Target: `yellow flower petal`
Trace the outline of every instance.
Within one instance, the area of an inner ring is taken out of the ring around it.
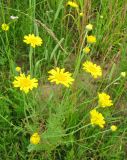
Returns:
[[[101,107],[109,107],[113,105],[113,104],[112,100],[111,100],[109,95],[103,92],[98,94],[99,98],[98,103]]]
[[[39,143],[41,139],[39,134],[38,133],[34,133],[30,138],[30,143],[36,145]]]
[[[69,1],[68,0],[67,5],[74,8],[78,8],[78,4],[75,2]]]
[[[43,42],[41,38],[38,36],[33,35],[35,34],[29,34],[28,36],[24,36],[24,38],[23,42],[26,42],[24,43],[29,44],[34,48],[37,46],[41,46]]]
[[[3,23],[1,27],[3,31],[8,31],[9,29],[9,25],[4,23]]]
[[[51,70],[48,72],[50,75],[48,78],[49,81],[51,82],[55,82],[57,84],[62,84],[67,87],[68,87],[72,84],[74,80],[71,76],[71,73],[67,72],[66,73],[64,68],[62,69],[61,69],[57,67],[56,68]]]
[[[87,61],[83,63],[83,69],[87,72],[91,74],[95,79],[102,76],[102,72],[101,67],[97,65],[92,63],[93,62]]]
[[[104,128],[105,122],[103,115],[97,111],[95,110],[97,109],[92,109],[94,110],[90,111],[91,119],[91,124],[93,125],[97,125],[101,127],[102,128]]]
[[[113,125],[110,127],[113,132],[115,132],[117,130],[117,126],[115,125]]]
[[[21,71],[21,67],[16,67],[16,71],[19,72]]]
[[[85,47],[83,50],[84,53],[88,54],[90,52],[90,48],[89,47]]]
[[[25,92],[26,93],[27,93],[34,88],[37,88],[38,84],[38,80],[34,78],[32,80],[30,76],[31,75],[25,76],[25,74],[20,74],[20,76],[16,76],[14,82],[13,83],[14,87],[19,88],[20,88],[20,90]]]
[[[91,35],[89,36],[87,36],[87,43],[93,44],[91,43],[96,43],[96,37]]]

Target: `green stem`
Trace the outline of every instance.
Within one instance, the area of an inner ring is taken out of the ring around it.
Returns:
[[[30,47],[29,58],[30,70],[30,75],[33,76],[33,49],[34,48]]]
[[[86,32],[82,42],[81,46],[77,60],[76,65],[76,67],[74,73],[74,77],[76,77],[78,73],[80,68],[81,62],[84,56],[84,54],[82,54],[83,46],[88,32]]]
[[[122,81],[118,89],[117,90],[117,94],[114,100],[114,102],[115,104],[117,100],[118,102],[118,97],[119,99],[122,95],[125,89],[124,87],[125,79],[122,79]],[[121,76],[121,78],[122,78],[122,77]]]
[[[35,29],[35,18],[36,4],[36,0],[29,0],[29,11],[30,9],[29,14],[30,18],[31,16],[30,29],[30,34],[32,31],[32,34]],[[33,76],[33,49],[34,48],[30,47],[29,56],[30,71],[31,76]],[[33,23],[34,20],[34,25]]]
[[[7,119],[0,114],[0,117],[9,124],[11,124],[9,125],[15,127],[15,125],[7,120]]]
[[[108,85],[105,87],[104,91],[108,89],[111,85],[120,80],[121,77],[119,77],[113,81]]]
[[[24,106],[24,113],[27,124],[29,125],[28,117],[26,112],[27,110],[26,105],[27,107],[26,102],[25,94],[23,93]]]

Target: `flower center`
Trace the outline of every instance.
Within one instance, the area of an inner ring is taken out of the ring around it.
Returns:
[[[94,72],[93,73],[95,72],[95,67],[94,66],[90,66],[90,72]]]
[[[36,43],[36,38],[35,37],[31,37],[30,39],[30,43]]]
[[[66,79],[66,76],[63,74],[58,74],[56,77],[57,80],[58,78],[58,81],[63,82],[64,81],[65,83]]]
[[[30,85],[30,80],[25,78],[23,79],[21,79],[20,83],[22,87],[29,87]]]

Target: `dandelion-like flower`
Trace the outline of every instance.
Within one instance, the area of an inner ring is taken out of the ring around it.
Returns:
[[[91,124],[93,125],[97,125],[101,127],[102,128],[104,128],[105,122],[105,120],[102,114],[97,111],[95,110],[97,109],[94,109],[90,111],[91,119]]]
[[[21,89],[19,90],[25,91],[23,92],[27,93],[34,88],[37,88],[38,84],[38,80],[34,78],[32,80],[30,76],[31,75],[25,76],[24,72],[23,74],[19,74],[21,75],[15,77],[15,79],[13,83],[14,87],[19,88]]]
[[[87,72],[91,74],[95,79],[102,76],[102,71],[101,67],[95,64],[94,65],[91,61],[87,61],[83,63],[83,69]]]
[[[87,26],[86,24],[86,30],[91,31],[93,29],[93,25],[92,24],[88,24]]]
[[[34,49],[36,46],[41,46],[43,42],[41,38],[38,36],[33,35],[35,34],[29,34],[28,36],[24,36],[24,40],[23,40],[26,44],[30,44]]]
[[[36,145],[39,143],[41,139],[39,134],[38,133],[34,133],[30,138],[30,143]]]
[[[71,76],[72,74],[68,72],[67,71],[66,73],[64,68],[62,69],[61,69],[57,67],[56,68],[49,71],[48,73],[51,74],[48,79],[50,82],[55,82],[57,84],[62,84],[67,87],[69,87],[72,83],[74,80]]]
[[[74,8],[78,8],[78,4],[75,2],[69,1],[68,0],[67,5],[73,7]]]
[[[89,47],[85,47],[83,50],[84,53],[88,54],[90,52],[90,48]]]
[[[3,31],[8,31],[9,29],[9,25],[4,23],[3,23],[1,27]]]
[[[96,43],[96,37],[91,35],[89,36],[87,36],[87,43],[91,43],[90,44]]]
[[[99,98],[98,103],[101,107],[109,107],[113,105],[113,104],[112,100],[111,100],[109,95],[103,92],[98,94]]]
[[[113,125],[110,127],[113,132],[115,132],[117,130],[117,126],[115,125]]]

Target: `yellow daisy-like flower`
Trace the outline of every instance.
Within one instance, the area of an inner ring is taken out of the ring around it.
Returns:
[[[21,67],[16,67],[16,71],[19,72],[21,71]]]
[[[101,67],[95,64],[94,65],[91,61],[87,61],[83,63],[83,69],[87,72],[91,74],[95,79],[102,76],[102,71]]]
[[[90,48],[89,47],[85,47],[83,50],[84,53],[88,54],[90,52]]]
[[[30,143],[36,145],[39,143],[41,139],[39,134],[38,133],[34,133],[30,138]]]
[[[91,43],[90,44],[96,43],[96,37],[91,35],[89,36],[87,36],[87,43]]]
[[[75,2],[69,1],[68,0],[67,5],[73,7],[74,8],[78,8],[78,4]]]
[[[34,78],[32,80],[30,76],[31,75],[25,76],[25,74],[20,74],[20,76],[16,76],[14,82],[13,83],[14,87],[20,88],[20,90],[25,91],[23,92],[27,93],[34,88],[37,88],[38,84],[38,80]]]
[[[113,125],[110,127],[113,132],[115,132],[117,130],[117,126],[115,125]]]
[[[35,34],[29,34],[28,36],[24,36],[24,40],[23,40],[26,44],[30,44],[34,49],[36,46],[41,46],[43,42],[41,38],[38,36],[33,35]]]
[[[86,24],[86,30],[91,31],[93,29],[93,25],[92,24],[88,24],[87,26]]]
[[[8,31],[9,29],[9,25],[4,23],[3,23],[1,27],[3,31]]]
[[[109,107],[113,105],[113,104],[112,100],[111,100],[109,95],[103,92],[98,94],[99,98],[98,103],[101,107]]]
[[[74,80],[71,76],[71,73],[67,72],[66,73],[64,68],[62,69],[61,69],[57,67],[56,68],[49,71],[48,73],[51,74],[48,79],[50,82],[55,82],[57,84],[62,84],[67,87],[69,87],[72,83]]]
[[[90,111],[91,119],[91,124],[93,125],[97,125],[101,127],[102,128],[104,128],[105,122],[105,120],[102,114],[97,111],[95,110],[97,109],[92,109],[94,110]]]

